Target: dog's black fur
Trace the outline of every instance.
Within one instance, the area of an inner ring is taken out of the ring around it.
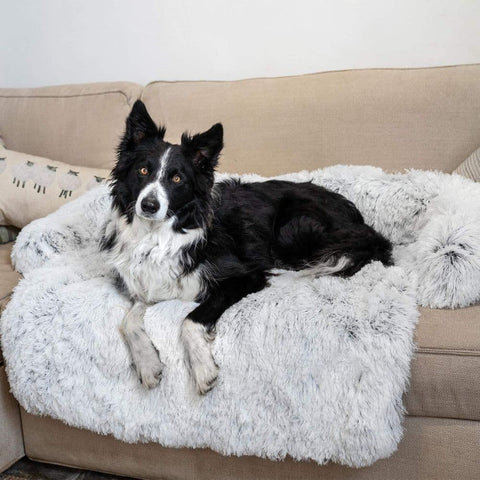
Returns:
[[[298,183],[274,180],[248,183],[237,180],[228,180],[214,184],[214,173],[223,145],[223,128],[219,123],[204,133],[191,136],[184,133],[179,146],[164,141],[165,128],[157,128],[142,103],[137,101],[127,121],[126,133],[118,149],[118,161],[112,173],[113,181],[112,189],[113,205],[130,225],[133,221],[138,197],[149,183],[157,181],[168,202],[168,210],[162,222],[172,219],[172,228],[181,236],[194,229],[201,229],[203,233],[200,240],[188,245],[179,252],[182,276],[200,269],[203,284],[196,298],[200,305],[189,315],[189,319],[211,330],[223,312],[243,297],[266,286],[270,269],[277,268],[298,270],[310,269],[312,273],[351,276],[372,260],[378,260],[389,266],[392,262],[390,242],[366,223],[354,204],[341,195],[311,183]],[[141,214],[145,219],[159,206],[153,197],[142,200]],[[105,248],[113,248],[118,232],[113,231],[104,241]],[[148,170],[148,175],[140,175],[143,166]],[[181,179],[178,183],[171,180],[178,175]],[[157,176],[163,167],[162,180]]]

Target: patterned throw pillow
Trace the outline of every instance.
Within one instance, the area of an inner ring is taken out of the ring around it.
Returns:
[[[11,225],[21,228],[35,219],[45,216],[86,191],[106,181],[110,170],[70,165],[48,159],[8,150],[0,144],[0,225]]]
[[[469,178],[477,182],[480,182],[480,148],[475,151],[454,170],[453,173]]]

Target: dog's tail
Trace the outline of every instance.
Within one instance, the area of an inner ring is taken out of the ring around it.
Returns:
[[[328,237],[328,245],[322,247],[315,255],[315,261],[309,263],[302,272],[302,276],[324,276],[329,275],[350,276],[354,274],[367,264],[373,261],[380,261],[385,265],[392,265],[392,247],[391,242],[377,232],[371,227],[365,224],[356,224],[351,228],[340,229],[330,233]]]
[[[349,268],[353,263],[352,259],[345,255],[341,256],[332,253],[331,255],[326,254],[324,259],[315,262],[307,266],[299,272],[301,277],[314,276],[314,277],[332,275],[337,275]]]

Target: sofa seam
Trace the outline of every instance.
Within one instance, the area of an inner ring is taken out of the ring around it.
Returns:
[[[0,98],[37,98],[41,99],[46,98],[44,99],[67,98],[73,98],[104,95],[111,94],[119,94],[125,97],[127,101],[127,105],[129,103],[132,96],[128,95],[124,92],[120,90],[116,90],[112,91],[98,92],[78,94],[62,95],[6,95],[0,94]]]
[[[451,416],[453,417],[447,416],[430,415],[422,414],[423,415],[410,414],[407,412],[405,416],[407,417],[414,418],[432,418],[449,420],[462,421],[471,422],[475,422],[480,424],[480,419],[473,419],[457,417]]]
[[[149,86],[162,83],[166,84],[185,83],[231,83],[248,81],[253,80],[266,80],[285,79],[318,75],[323,75],[331,73],[360,72],[383,71],[397,71],[401,72],[408,71],[443,69],[448,69],[458,67],[480,67],[480,63],[466,63],[462,64],[439,65],[424,67],[373,67],[369,68],[328,70],[324,71],[287,75],[268,77],[269,76],[259,77],[246,77],[237,79],[199,80],[155,80],[146,84],[143,89],[145,89]]]
[[[416,353],[420,353],[432,355],[441,355],[464,356],[469,356],[476,357],[480,356],[480,351],[476,350],[464,349],[452,349],[440,348],[424,347],[420,347],[416,349]]]

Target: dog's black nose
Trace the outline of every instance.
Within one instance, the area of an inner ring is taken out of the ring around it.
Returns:
[[[142,211],[149,214],[153,214],[157,212],[158,211],[160,206],[158,200],[152,197],[146,197],[141,201],[141,205]]]

